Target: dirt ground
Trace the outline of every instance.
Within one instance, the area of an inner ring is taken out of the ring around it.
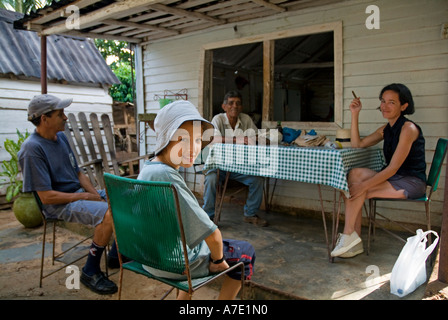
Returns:
[[[108,295],[97,295],[79,283],[79,288],[67,288],[66,283],[73,285],[73,274],[61,270],[43,280],[42,288],[39,287],[39,281],[42,237],[43,237],[43,226],[35,228],[24,228],[16,219],[12,210],[0,210],[0,300],[118,300],[118,294]],[[125,270],[123,279],[122,300],[159,300],[169,288],[168,286],[129,271]],[[448,300],[448,285],[437,281],[437,272],[433,272],[426,288],[423,300]],[[57,245],[55,249],[59,250],[62,244],[75,243],[83,238],[78,234],[63,228],[59,228],[57,234]],[[219,283],[199,289],[194,295],[193,300],[214,300],[218,297]],[[117,269],[109,270],[111,280],[118,284],[119,280],[119,274]],[[54,268],[51,263],[51,256],[46,256],[45,261],[45,273]],[[51,247],[49,239],[50,227],[47,231],[47,248],[46,253],[50,254]],[[85,262],[85,258],[74,264],[81,270]],[[174,290],[167,298],[167,300],[175,300]],[[258,272],[262,273],[263,265],[259,264]],[[436,259],[435,264],[435,271],[439,267]],[[86,245],[84,252],[88,250],[89,241]]]
[[[67,289],[66,282],[72,287],[76,284],[73,280],[73,273],[66,273],[64,269],[59,271],[43,280],[42,288],[39,287],[39,283],[41,248],[43,233],[43,226],[35,228],[25,228],[16,220],[12,210],[0,210],[0,299],[59,300],[118,300],[118,293],[111,295],[99,295],[91,291],[81,284],[78,289]],[[123,279],[122,300],[159,300],[169,288],[168,286],[129,271],[125,270]],[[61,243],[76,243],[77,239],[83,239],[79,235],[60,227],[57,233],[57,250]],[[219,291],[209,287],[203,287],[192,296],[196,300],[213,300],[217,298]],[[118,286],[119,278],[119,269],[108,270],[111,278]],[[47,256],[45,260],[44,273],[56,267],[59,263],[52,267],[51,257]],[[85,258],[74,264],[81,270],[85,262]],[[175,300],[175,290],[166,299]],[[47,252],[51,253],[51,246],[47,245]],[[49,227],[46,235],[51,234]],[[102,266],[104,271],[104,262]]]

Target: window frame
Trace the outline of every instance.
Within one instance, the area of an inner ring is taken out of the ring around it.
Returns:
[[[274,102],[274,58],[275,40],[286,38],[326,32],[333,32],[334,42],[334,122],[314,122],[282,121],[282,126],[294,128],[307,129],[336,130],[342,127],[343,119],[343,52],[342,21],[335,22],[302,27],[264,34],[259,35],[204,44],[201,49],[200,63],[199,90],[198,104],[199,110],[205,118],[211,118],[212,114],[212,106],[211,102],[212,94],[212,88],[213,50],[225,47],[254,43],[258,42],[263,43],[263,94],[262,117],[262,128],[275,128],[278,122],[273,120]]]

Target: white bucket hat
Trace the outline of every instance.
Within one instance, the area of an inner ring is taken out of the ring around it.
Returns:
[[[191,102],[184,100],[178,100],[163,107],[158,113],[154,121],[154,130],[156,134],[156,138],[155,155],[157,155],[168,145],[177,129],[186,121],[201,121],[202,123],[203,132],[209,129],[208,134],[203,135],[202,148],[205,148],[213,139],[214,126],[200,115],[196,107]]]

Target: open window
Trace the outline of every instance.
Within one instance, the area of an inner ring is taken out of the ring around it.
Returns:
[[[243,112],[251,115],[259,128],[273,128],[279,120],[285,126],[305,129],[312,128],[337,129],[342,123],[342,22],[302,28],[248,38],[225,41],[204,46],[203,51],[203,71],[201,75],[202,109],[205,117],[210,119],[216,114],[222,112],[222,99],[227,91],[238,90],[243,96]]]

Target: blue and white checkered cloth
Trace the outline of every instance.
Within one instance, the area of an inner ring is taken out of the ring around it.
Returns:
[[[348,193],[347,173],[350,169],[358,167],[369,168],[379,172],[384,165],[384,158],[381,149],[360,148],[334,149],[323,147],[264,146],[255,146],[235,144],[213,144],[203,170],[217,169],[244,174],[323,185],[330,186]]]

